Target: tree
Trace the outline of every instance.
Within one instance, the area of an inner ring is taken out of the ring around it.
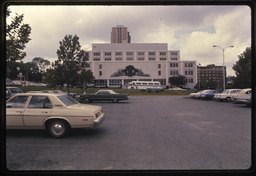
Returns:
[[[95,78],[94,79],[93,73],[89,70],[82,70],[79,77],[80,79],[80,81],[78,81],[82,84],[81,85],[85,86],[89,83],[93,82]]]
[[[185,85],[187,82],[186,77],[182,75],[177,75],[179,76],[174,76],[169,78],[169,83],[173,84],[171,85],[176,85],[178,87],[182,85]]]
[[[25,49],[27,43],[31,40],[29,36],[31,32],[31,28],[28,24],[24,24],[23,22],[24,14],[20,15],[16,14],[16,15],[8,25],[7,23],[6,30],[6,52],[7,72],[7,77],[13,79],[17,73],[18,72],[17,67],[16,61],[21,61],[24,57],[25,59],[26,53],[22,51]],[[11,12],[8,8],[5,16],[9,17]]]
[[[234,82],[233,86],[239,88],[246,88],[251,87],[251,52],[251,48],[248,47],[243,53],[238,56],[239,60],[233,66],[233,70],[235,71],[236,77],[234,78]]]
[[[47,60],[43,58],[39,57],[35,57],[32,61],[36,66],[37,64],[38,69],[39,67],[39,72],[41,73],[45,72],[47,67],[50,65],[50,61]]]
[[[79,38],[76,34],[74,37],[71,35],[66,35],[63,40],[59,42],[60,44],[59,48],[57,51],[58,60],[56,60],[53,64],[53,69],[48,69],[49,73],[44,75],[48,76],[45,80],[53,86],[61,86],[66,85],[69,93],[69,90],[70,86],[73,87],[78,84],[80,75],[79,75],[83,69],[81,65],[82,61],[84,61],[85,57],[85,53],[81,48],[79,41]]]
[[[31,32],[31,28],[28,24],[24,24],[23,21],[24,16],[23,14],[21,15],[16,14],[16,16],[14,17],[9,25],[7,25],[6,30],[6,60],[10,62],[20,61],[26,56],[26,53],[22,51],[25,49],[27,43],[31,40],[29,37],[29,36]],[[8,17],[11,12],[8,9],[7,16]]]
[[[63,85],[62,75],[61,74],[60,67],[59,67],[55,69],[51,68],[48,68],[44,74],[43,72],[43,78],[44,76],[43,82],[48,84],[51,87],[56,87],[62,85]]]
[[[26,63],[20,62],[20,72],[24,74],[25,80],[30,81],[37,82],[41,82],[42,80],[42,75],[39,71],[39,69],[36,64],[32,62],[28,62]]]

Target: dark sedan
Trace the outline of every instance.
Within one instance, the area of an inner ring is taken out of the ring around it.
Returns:
[[[115,103],[116,103],[121,100],[128,100],[128,94],[120,94],[112,90],[100,90],[94,94],[84,94],[80,95],[80,102],[87,103],[95,101],[111,101]]]

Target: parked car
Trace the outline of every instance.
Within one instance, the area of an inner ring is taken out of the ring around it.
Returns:
[[[98,91],[94,94],[84,94],[80,95],[80,102],[89,103],[89,102],[98,101],[111,101],[115,103],[116,103],[121,100],[128,100],[128,94],[120,94],[112,90],[100,90]]]
[[[200,94],[206,93],[207,92],[211,90],[203,90],[201,91],[200,91],[196,93],[191,93],[190,92],[189,97],[194,98],[199,98]]]
[[[93,84],[87,84],[87,87],[90,88],[94,88],[96,86]]]
[[[232,102],[235,97],[247,94],[250,94],[251,92],[251,88],[245,88],[247,89],[243,89],[239,92],[237,94],[233,94],[231,97],[231,100]]]
[[[247,106],[251,106],[251,93],[247,94],[245,94],[237,96],[236,95],[233,99],[233,102],[237,104],[246,104]]]
[[[7,129],[45,129],[54,137],[62,137],[68,134],[71,128],[76,128],[97,127],[104,121],[105,115],[101,106],[85,105],[80,103],[71,97],[63,94],[41,93],[23,93],[15,95],[8,100],[6,104],[6,125]]]
[[[213,98],[214,100],[221,101],[225,101],[230,102],[231,100],[232,95],[239,93],[241,90],[242,89],[228,89],[224,90],[222,93],[218,94],[215,94]]]
[[[161,86],[155,85],[151,86],[153,87],[147,88],[148,93],[149,92],[151,92],[153,90],[157,92],[161,91],[165,91],[164,90]],[[142,90],[143,90],[143,89],[142,88]]]
[[[167,89],[169,90],[185,90],[185,89],[178,87],[174,87],[172,88]]]
[[[199,96],[199,100],[200,99],[212,100],[215,94],[221,93],[221,90],[210,90],[208,91],[207,91],[203,93],[202,92]]]
[[[47,93],[55,93],[68,95],[72,97],[73,98],[74,98],[76,97],[76,93],[69,93],[69,94],[66,92],[64,92],[60,90],[44,90],[40,91],[30,91],[33,92]]]
[[[17,87],[6,87],[6,99],[8,99],[16,94],[21,93],[23,93],[23,91]]]

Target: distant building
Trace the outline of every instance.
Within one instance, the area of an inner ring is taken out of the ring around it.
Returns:
[[[199,84],[200,82],[200,87],[201,89],[214,88],[223,88],[223,66],[215,66],[215,64],[210,64],[212,65],[202,66],[197,66],[198,82]],[[224,69],[225,76],[226,78],[226,67],[224,67],[225,71]]]
[[[112,27],[111,38],[111,43],[131,43],[131,38],[129,33],[127,29],[127,27],[125,27],[122,25],[117,25],[116,27]]]
[[[187,79],[187,84],[183,87],[189,88],[193,88],[197,83],[197,66],[196,61],[190,60],[180,60],[180,50],[168,50],[168,43],[111,43],[109,44],[92,44],[92,51],[88,51],[88,67],[93,73],[95,77],[95,86],[100,87],[116,87],[123,86],[132,81],[158,81],[164,86],[170,86],[168,82],[169,78],[173,76],[184,75]]]

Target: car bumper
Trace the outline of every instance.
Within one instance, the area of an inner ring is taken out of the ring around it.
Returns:
[[[105,114],[99,118],[95,120],[94,121],[94,127],[97,127],[102,124],[106,116]]]
[[[248,100],[244,99],[238,99],[240,100],[234,99],[233,101],[238,104],[248,104],[250,102]]]

